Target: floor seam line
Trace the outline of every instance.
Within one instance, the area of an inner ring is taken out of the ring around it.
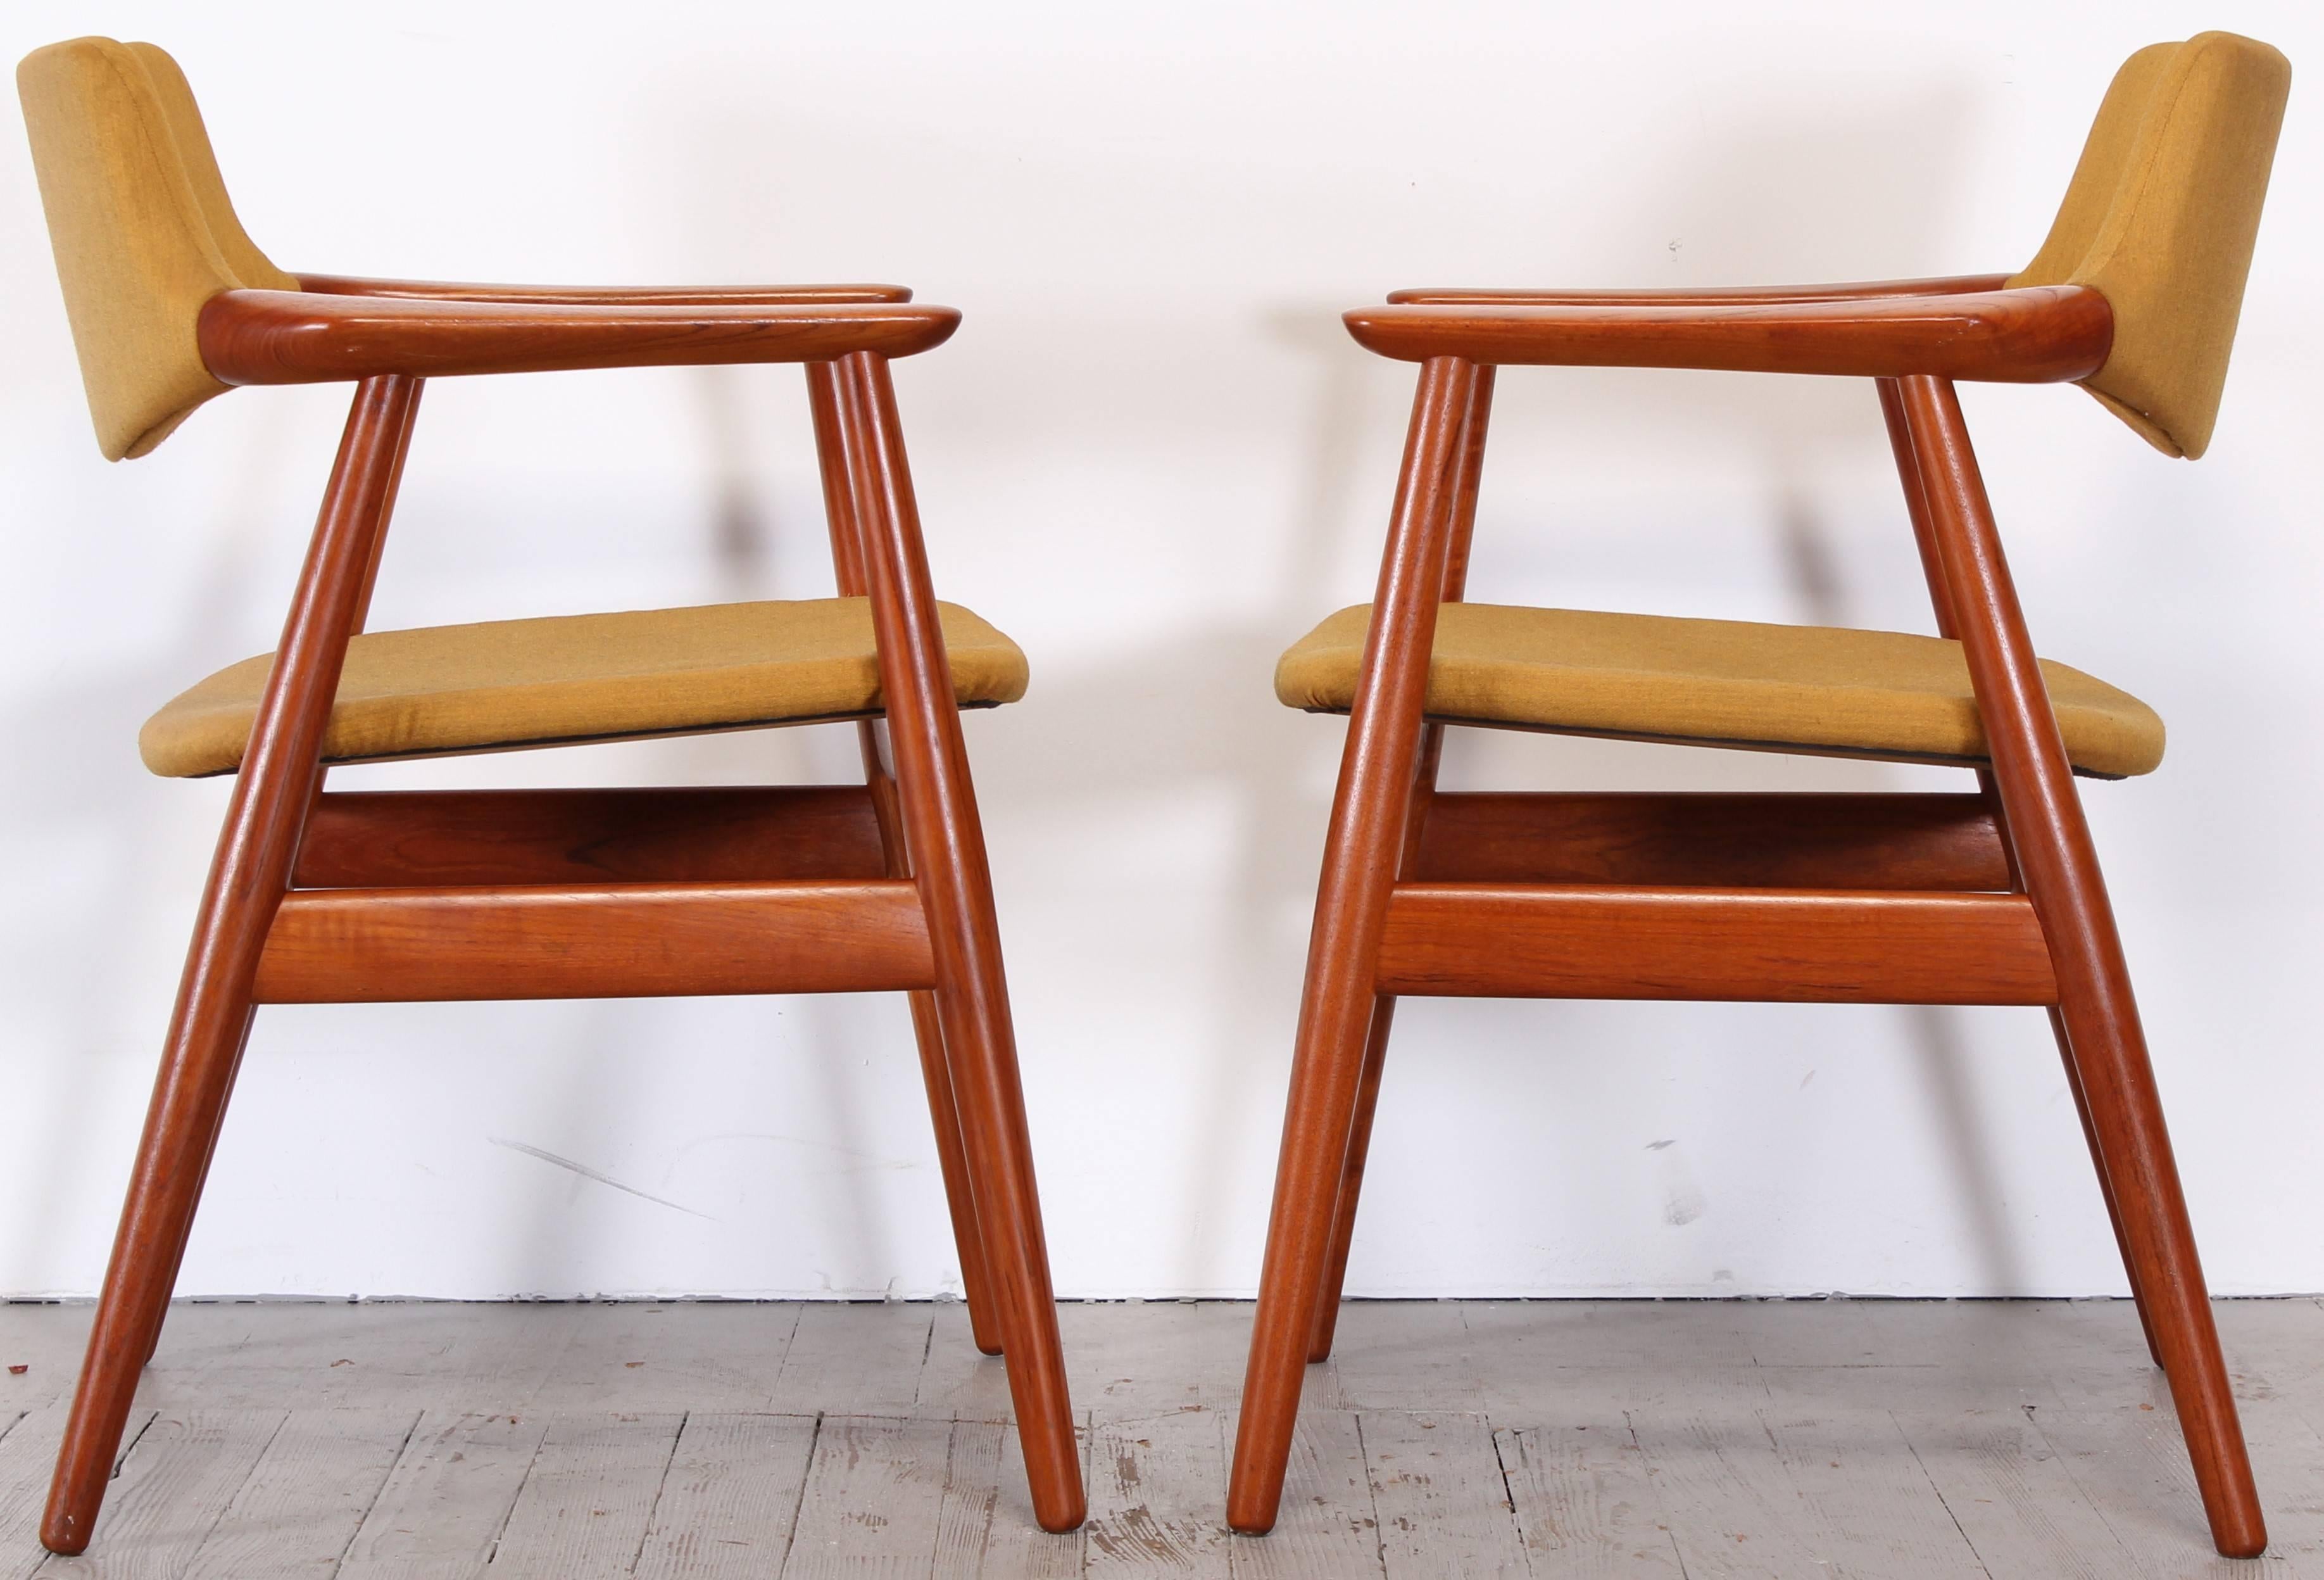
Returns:
[[[655,1531],[655,1517],[666,1492],[669,1472],[693,1412],[690,1409],[679,1410],[678,1427],[670,1440],[669,1450],[642,1529],[639,1543],[629,1567],[632,1575],[641,1563],[644,1551]]]
[[[391,1457],[381,1479],[330,1571],[333,1580],[340,1574],[355,1544],[360,1538],[384,1490],[399,1467],[428,1412],[424,1409],[415,1413],[394,1455]]]
[[[1917,1446],[1897,1420],[1894,1409],[1884,1412],[1890,1420],[1932,1492],[1953,1523],[1973,1559],[1988,1580],[1994,1580],[1991,1567],[1978,1550],[1976,1544],[1926,1466]]]
[[[806,1461],[781,1559],[773,1574],[778,1577],[788,1572],[790,1558],[795,1552],[807,1491],[815,1471],[817,1451],[826,1412],[817,1410],[815,1415]]]

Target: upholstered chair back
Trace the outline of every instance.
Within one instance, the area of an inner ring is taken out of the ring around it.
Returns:
[[[274,266],[251,241],[235,217],[191,92],[175,61],[157,46],[88,37],[46,47],[24,58],[17,76],[42,198],[99,448],[109,460],[149,453],[196,408],[226,389],[206,367],[196,341],[201,306],[219,291],[239,288],[298,290],[297,279]]]
[[[2213,32],[2139,51],[2117,72],[2105,97],[2058,216],[2040,252],[2011,285],[2080,284],[2100,291],[2115,312],[2115,337],[2107,362],[2083,384],[2122,420],[2165,453],[2193,458],[2204,453],[2212,436],[2287,95],[2291,67],[2280,51],[2246,37]]]

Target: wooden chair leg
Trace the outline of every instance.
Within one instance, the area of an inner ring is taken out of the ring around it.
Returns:
[[[973,1339],[981,1353],[999,1356],[1004,1349],[973,1199],[940,1015],[933,993],[915,992],[909,1002]],[[837,588],[843,596],[865,596],[869,590],[866,550],[853,474],[868,446],[849,402],[842,400],[837,366],[828,362],[807,365],[806,372]],[[891,877],[911,876],[908,848],[881,721],[868,720],[858,725],[859,746]]]
[[[1308,1348],[1309,1363],[1321,1363],[1331,1355],[1344,1284],[1395,1009],[1394,995],[1377,996],[1334,1215],[1332,1242]],[[1497,370],[1481,365],[1475,370],[1462,420],[1460,457],[1450,509],[1451,532],[1442,584],[1444,601],[1458,601],[1464,593]],[[1416,858],[1434,793],[1444,740],[1443,725],[1424,724],[1399,872],[1404,874]]]
[[[1915,538],[1940,636],[1955,639],[1960,633],[1926,485],[1919,439],[1907,414],[1900,380],[1887,378],[1877,381],[1877,391]],[[2160,1367],[2162,1360],[2146,1300],[2126,1239],[2115,1190],[2107,1170],[2064,1018],[2053,1008],[2049,1016],[2084,1134],[2097,1171],[2108,1217],[2129,1274],[2135,1301],[2151,1359]],[[1981,769],[1977,775],[1981,791],[2004,832],[2006,852],[2008,818],[1993,772]],[[2022,867],[2013,850],[2008,856],[2013,885],[2024,889]]]
[[[383,531],[401,438],[420,387],[415,379],[370,379],[359,388],[213,862],[78,1388],[72,1403],[42,1529],[42,1543],[58,1554],[78,1554],[88,1546],[142,1369],[158,1334],[252,1021],[252,987],[261,954],[288,880],[316,784],[320,747],[348,639],[356,623],[378,532]]]
[[[999,1356],[1005,1348],[994,1300],[955,1096],[954,1077],[947,1058],[941,1016],[934,993],[914,991],[908,997],[924,1078],[929,1099],[940,1165],[958,1255],[973,1342],[982,1354]]]
[[[2083,1090],[2103,1181],[2110,1182],[2121,1238],[2174,1402],[2217,1548],[2228,1557],[2255,1557],[2266,1548],[2264,1524],[2157,1088],[2108,904],[2093,862],[2064,909],[2079,911],[2080,937],[2051,935],[2061,993],[2061,1014]]]
[[[156,1346],[236,1069],[254,1020],[246,976],[238,993],[217,975],[198,972],[203,959],[232,953],[239,934],[251,930],[251,905],[206,910],[190,949],[186,984],[171,1025],[60,1453],[42,1529],[42,1543],[51,1551],[70,1556],[87,1548],[143,1368]],[[266,923],[255,927],[262,945]]]
[[[2135,1287],[2142,1292],[2218,1550],[2229,1557],[2256,1557],[2266,1546],[2263,1518],[2121,945],[2089,832],[1954,392],[1946,381],[1917,376],[1902,385],[1904,410],[1923,461],[1928,500],[2015,855],[2052,955],[2068,1045],[2083,1089],[2104,1178],[2112,1190]]]
[[[1005,1351],[991,1290],[985,1250],[975,1206],[941,1018],[934,993],[923,990],[908,994],[961,1272],[973,1343],[982,1353],[997,1356]],[[867,782],[880,827],[890,876],[910,877],[910,864],[893,776],[888,769],[879,721],[865,721],[858,725]]]
[[[1443,357],[1424,365],[1328,836],[1310,949],[1276,1187],[1229,1489],[1228,1522],[1238,1532],[1264,1533],[1277,1516],[1351,1138],[1375,996],[1373,984],[1381,930],[1406,834],[1419,749],[1429,661],[1450,545],[1463,420],[1477,376],[1473,364]]]
[[[1086,1509],[984,844],[890,386],[883,361],[858,353],[843,366],[839,396],[863,443],[852,459],[901,818],[929,926],[937,978],[936,998],[973,1198],[1037,1520],[1052,1532],[1076,1529]]]
[[[2165,1365],[2145,1295],[2139,1282],[2139,1270],[2124,1228],[2122,1215],[2092,1114],[2065,1019],[2060,1010],[2051,1010],[2050,1020],[2085,1138],[2098,1177],[2109,1221],[2132,1287],[2134,1301],[2151,1362],[2159,1368]]]
[[[1365,1169],[1397,1001],[1393,995],[1376,995],[1360,1071],[1356,1103],[1337,1188],[1333,1227],[1322,1285],[1318,1292],[1307,1353],[1310,1365],[1328,1360],[1333,1350]]]
[[[414,383],[410,398],[401,402],[401,420],[381,416],[383,424],[394,420],[393,451],[384,485],[375,506],[381,527],[374,529],[351,627],[356,633],[363,629],[382,564],[386,537],[384,523],[392,518],[417,417],[420,385]],[[191,1218],[189,1215],[171,1257],[169,1272],[163,1282],[166,1291],[174,1292],[190,1236]],[[214,1156],[217,1137],[213,1135],[205,1151],[202,1176],[194,1187],[197,1201],[206,1187],[209,1160]],[[150,1364],[157,1349],[163,1324],[154,1322],[143,1360]],[[318,797],[328,771],[318,771],[314,780]],[[240,1049],[234,1057],[238,1068]],[[247,1025],[243,1035],[246,1044]]]

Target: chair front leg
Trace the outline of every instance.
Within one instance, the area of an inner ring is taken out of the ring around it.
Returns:
[[[1005,1353],[974,1199],[939,1009],[934,993],[921,991],[908,995],[974,1344],[983,1354]],[[808,364],[807,376],[837,587],[842,596],[866,596],[865,548],[852,470],[866,442],[841,396],[835,364]],[[881,721],[858,724],[859,746],[891,877],[911,876],[908,849]]]
[[[1337,1203],[1361,1085],[1363,1053],[1372,1019],[1379,941],[1406,834],[1435,626],[1449,556],[1463,420],[1477,375],[1475,364],[1438,357],[1424,364],[1327,839],[1229,1494],[1228,1522],[1237,1531],[1263,1534],[1275,1522],[1337,1215]]]
[[[2015,855],[2052,955],[2069,1052],[2079,1072],[2104,1171],[2118,1207],[2120,1228],[2147,1308],[2218,1550],[2229,1557],[2255,1557],[2266,1547],[2264,1525],[2118,933],[2064,747],[2011,580],[1957,399],[1949,382],[1921,376],[1905,382],[1903,396],[1917,451],[1924,459],[1929,504]]]
[[[79,1554],[88,1544],[141,1372],[161,1323],[252,1021],[252,985],[313,798],[322,743],[346,648],[359,616],[377,536],[385,527],[401,438],[420,388],[418,380],[386,376],[359,386],[272,670],[263,696],[211,868],[42,1528],[42,1543],[57,1554]]]
[[[936,1001],[959,1119],[1037,1520],[1052,1532],[1078,1528],[1086,1508],[985,851],[952,679],[885,363],[859,353],[843,364],[841,397],[864,442],[853,463],[899,805],[917,883],[927,915],[936,972]]]
[[[1308,1348],[1309,1363],[1325,1362],[1332,1353],[1385,1063],[1396,1009],[1393,995],[1378,995],[1367,1039],[1356,1113],[1351,1124],[1333,1216],[1333,1235]],[[1443,585],[1444,601],[1458,601],[1464,593],[1497,370],[1486,365],[1475,371],[1463,419],[1459,468],[1452,506],[1452,527]],[[1406,836],[1399,861],[1399,876],[1414,859],[1434,796],[1444,735],[1443,725],[1424,725],[1415,789],[1406,821]]]

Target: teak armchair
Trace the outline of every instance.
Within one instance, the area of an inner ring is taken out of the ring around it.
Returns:
[[[1408,291],[1345,319],[1361,346],[1422,368],[1375,604],[1336,614],[1284,655],[1276,683],[1286,705],[1351,716],[1323,861],[1228,1508],[1235,1529],[1262,1533],[1275,1523],[1305,1363],[1328,1356],[1396,999],[1411,994],[2047,1005],[2154,1359],[2165,1369],[2218,1549],[2243,1557],[2264,1548],[2264,1529],[2123,955],[2073,777],[2143,774],[2161,760],[2162,722],[2133,697],[2034,654],[1954,390],[1954,381],[2078,382],[2167,454],[2200,457],[2210,438],[2289,81],[2284,58],[2265,45],[2217,32],[2139,51],[2115,78],[2047,243],[2019,274],[1787,290],[1656,291]],[[1462,602],[1497,365],[1626,365],[1856,376],[1876,380],[1935,614],[1936,637],[1485,605]],[[1434,789],[1443,729],[1453,724],[1963,765],[1978,788],[1961,795],[1447,794]]]
[[[976,1344],[1006,1363],[1038,1522],[1058,1531],[1078,1525],[1084,1507],[988,872],[957,708],[1012,702],[1026,687],[1024,657],[999,631],[933,596],[887,363],[941,345],[959,316],[884,285],[605,291],[433,284],[286,273],[266,261],[236,221],[184,77],[157,47],[86,38],[36,51],[18,69],[37,171],[101,449],[110,459],[148,453],[197,406],[233,385],[355,382],[353,405],[279,648],[201,681],[145,725],[140,748],[157,773],[238,775],[208,880],[42,1531],[50,1549],[76,1554],[88,1545],[140,1372],[156,1341],[255,1008],[262,1003],[895,990],[908,993]],[[791,362],[806,365],[839,597],[362,634],[423,380],[432,376],[620,366]],[[831,720],[858,720],[866,783],[826,788],[325,794],[329,764]]]

